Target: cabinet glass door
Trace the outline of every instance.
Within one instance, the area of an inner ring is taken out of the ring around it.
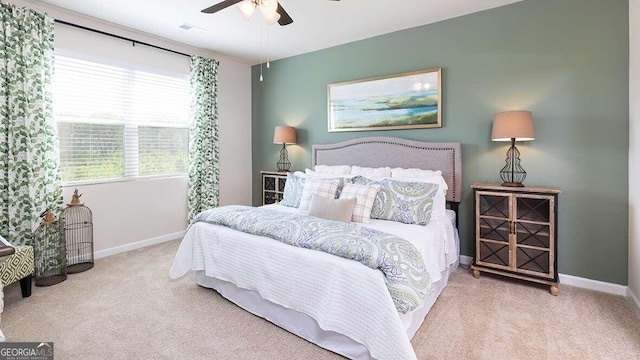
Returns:
[[[487,216],[501,218],[505,219],[509,219],[510,208],[509,204],[510,200],[510,195],[488,194],[479,193],[478,205],[479,215],[482,216]]]
[[[538,197],[526,197],[518,196],[516,199],[516,214],[517,220],[531,221],[548,223],[550,222],[551,206],[551,198],[542,196]]]
[[[277,191],[277,179],[275,176],[267,174],[263,174],[263,205],[272,204],[278,202],[277,194],[276,189]]]
[[[521,197],[517,196],[515,199],[516,212],[515,230],[516,244],[516,268],[520,271],[535,275],[549,277],[553,277],[552,255],[551,250],[553,246],[553,241],[550,216],[553,212],[553,198],[540,196],[535,198],[530,195],[527,197]]]
[[[510,232],[510,223],[509,219],[510,209],[510,196],[493,193],[486,193],[478,192],[476,195],[476,203],[478,215],[477,233],[478,239],[477,245],[478,261],[479,264],[485,263],[505,268],[509,268],[510,262],[509,240]]]
[[[265,174],[264,179],[264,190],[269,191],[276,191],[276,177],[272,176],[266,176]]]

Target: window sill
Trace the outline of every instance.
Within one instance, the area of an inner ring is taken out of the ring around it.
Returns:
[[[62,187],[73,187],[89,185],[97,185],[113,183],[130,182],[161,180],[170,179],[187,178],[187,174],[175,174],[173,175],[164,175],[144,176],[125,178],[102,179],[100,180],[90,180],[68,181],[62,182]]]

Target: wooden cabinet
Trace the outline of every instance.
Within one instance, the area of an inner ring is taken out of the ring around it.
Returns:
[[[281,201],[283,197],[284,189],[286,181],[287,172],[271,171],[261,171],[262,177],[262,187],[263,191],[262,198],[262,205],[272,204]]]
[[[557,296],[558,288],[557,259],[557,207],[560,190],[554,187],[504,187],[493,184],[474,184],[475,232],[475,244],[476,250],[473,265],[474,275],[477,279],[481,272],[488,272],[536,282],[549,285],[552,294]]]

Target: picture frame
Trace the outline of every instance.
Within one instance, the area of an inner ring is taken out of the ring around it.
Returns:
[[[390,130],[428,128],[441,128],[442,107],[441,84],[441,67],[417,71],[332,84],[327,85],[328,113],[328,132]]]

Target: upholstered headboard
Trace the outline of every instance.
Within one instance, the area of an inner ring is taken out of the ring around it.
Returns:
[[[460,143],[453,142],[439,143],[426,142],[390,137],[368,137],[355,139],[333,144],[317,145],[312,145],[312,159],[313,165],[353,165],[365,167],[389,167],[416,168],[432,170],[440,170],[449,188],[447,195],[447,201],[460,203],[461,199],[462,181],[462,159]]]

